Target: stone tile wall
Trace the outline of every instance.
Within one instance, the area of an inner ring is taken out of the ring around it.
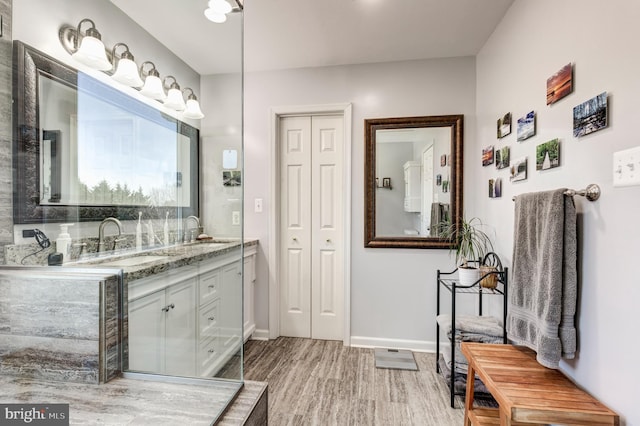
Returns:
[[[2,18],[2,35],[0,39],[0,265],[5,263],[3,246],[13,242],[12,185],[12,119],[11,115],[12,97],[12,47],[11,34],[12,0],[0,0],[0,14]]]

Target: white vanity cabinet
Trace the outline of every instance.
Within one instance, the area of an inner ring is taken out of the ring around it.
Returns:
[[[421,212],[421,166],[419,161],[409,161],[404,164],[405,197],[404,198],[404,210],[407,212]]]
[[[245,248],[244,259],[240,261],[238,251],[234,250],[228,253],[138,280],[129,283],[129,370],[186,376],[212,377],[238,352],[242,344],[255,330],[253,304],[256,246]],[[241,272],[244,265],[244,280]]]
[[[244,334],[243,339],[245,343],[251,336],[255,330],[255,317],[254,313],[255,305],[255,300],[254,296],[255,292],[254,287],[256,280],[256,251],[255,249],[251,251],[245,249],[244,264],[244,272],[243,281],[244,297],[243,301],[244,315]]]
[[[128,337],[129,345],[129,370],[142,371],[182,376],[195,376],[196,342],[196,287],[197,281],[196,268],[187,267],[179,269],[177,275],[170,272],[159,274],[130,283],[130,293],[128,319],[129,327]]]

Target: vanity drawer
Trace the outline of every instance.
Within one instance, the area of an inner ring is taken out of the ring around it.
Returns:
[[[220,356],[219,339],[216,337],[200,342],[198,346],[198,375],[202,376],[206,374],[208,376],[212,366],[218,361]]]
[[[221,273],[220,269],[217,269],[206,273],[200,276],[199,281],[199,305],[202,306],[218,298],[219,298],[221,289]]]
[[[214,302],[199,310],[199,339],[217,336],[219,335],[219,329],[220,299],[214,300]]]

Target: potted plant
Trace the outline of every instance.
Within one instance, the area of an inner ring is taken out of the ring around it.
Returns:
[[[493,251],[493,246],[490,238],[481,228],[483,224],[479,218],[475,217],[468,220],[462,219],[458,227],[453,224],[448,225],[443,232],[443,236],[451,241],[455,244],[452,249],[455,253],[460,285],[470,286],[480,278],[479,273],[480,271],[478,261],[482,261],[487,253]]]

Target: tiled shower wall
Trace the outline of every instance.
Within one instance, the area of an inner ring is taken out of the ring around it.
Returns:
[[[12,0],[0,0],[0,14],[2,18],[2,33],[0,39],[0,265],[5,263],[3,246],[13,243],[12,184],[12,107],[12,45],[11,34]]]

